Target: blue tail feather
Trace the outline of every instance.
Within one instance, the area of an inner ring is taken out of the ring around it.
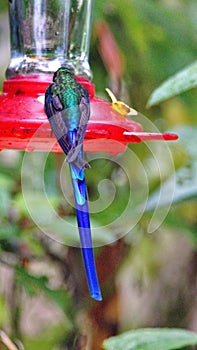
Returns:
[[[82,248],[82,253],[86,271],[87,281],[88,279],[88,284],[91,296],[96,300],[101,301],[102,299],[102,297],[100,289],[96,272],[95,262],[94,260],[94,256],[92,248]]]
[[[98,280],[95,263],[93,250],[92,245],[91,231],[90,226],[89,211],[87,199],[87,195],[85,175],[83,170],[83,179],[77,179],[75,175],[76,173],[73,168],[76,167],[72,164],[70,164],[70,167],[75,199],[77,219],[79,230],[83,259],[85,268],[88,285],[92,298],[98,300],[102,300],[102,298]]]
[[[79,205],[83,205],[86,201],[86,190],[85,177],[84,170],[79,171],[79,169],[77,169],[75,165],[71,164],[70,165],[70,169],[71,175],[76,201]]]
[[[76,212],[78,225],[81,244],[82,253],[89,290],[92,297],[97,300],[102,300],[102,298],[98,280],[95,263],[94,255],[92,246],[92,242],[90,224],[89,211],[87,197],[87,189],[85,177],[85,173],[83,169],[79,169],[74,163],[70,163],[70,169],[75,198]],[[75,144],[76,134],[76,130],[68,133],[71,143],[71,144]],[[81,149],[80,153],[80,157],[83,157],[83,150]]]

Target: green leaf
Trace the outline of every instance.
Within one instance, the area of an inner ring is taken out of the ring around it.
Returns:
[[[59,202],[59,197],[55,196],[49,196],[47,197],[43,192],[35,191],[28,191],[30,192],[25,192],[25,194],[20,192],[16,195],[13,202],[15,206],[23,216],[30,216],[35,222],[36,223],[42,223],[49,222],[49,220],[54,220],[55,214],[54,210],[53,212],[53,206],[56,210],[57,209]]]
[[[197,130],[197,126],[192,125],[194,126],[186,125],[180,125],[173,129],[173,132],[175,132],[178,134],[179,138],[179,140],[175,142],[180,142],[182,145],[184,149],[192,159],[197,160],[197,153],[196,140]]]
[[[0,311],[1,309],[0,316],[0,327],[2,327],[7,321],[8,323],[9,316],[9,312],[8,307],[6,303],[5,297],[2,295],[0,295]]]
[[[6,11],[7,11],[8,6],[8,2],[4,1],[1,1],[0,6],[0,13]]]
[[[24,269],[20,266],[16,266],[16,278],[18,282],[19,283],[23,286],[27,293],[31,296],[35,295],[41,292],[45,294],[49,299],[53,301],[65,312],[71,311],[72,304],[71,302],[71,298],[68,292],[62,289],[53,289],[48,286],[48,280],[47,276],[41,276],[37,277],[30,274]]]
[[[150,212],[154,211],[148,229],[147,229],[149,233],[154,232],[158,228],[165,218],[172,204],[177,204],[184,201],[189,200],[196,199],[197,193],[197,161],[191,161],[187,166],[183,167],[176,172],[175,176],[173,175],[162,184],[160,188],[150,195],[146,204],[145,212]],[[182,230],[184,227],[182,225]],[[140,210],[140,207],[137,209]]]
[[[176,132],[179,136],[179,140],[175,142],[181,145],[186,152],[188,157],[187,162],[173,174],[165,181],[161,185],[159,189],[158,189],[149,196],[146,207],[146,211],[151,211],[158,207],[162,207],[171,204],[172,198],[169,194],[173,191],[173,203],[177,203],[195,198],[197,195],[197,161],[196,138],[197,128],[188,126],[187,125],[176,128]]]
[[[11,197],[10,193],[12,189],[14,184],[13,180],[6,175],[4,174],[0,174],[0,190],[1,188],[0,195],[0,217],[7,217],[9,208],[10,208]]]
[[[194,247],[197,247],[197,237],[195,223],[194,225],[191,223],[182,218],[182,216],[178,214],[176,208],[173,209],[175,210],[171,209],[167,216],[165,220],[165,225],[171,227],[169,228],[174,230],[174,232],[184,233],[184,235],[187,235],[191,240]],[[178,221],[177,219],[178,216]]]
[[[171,77],[155,90],[151,95],[148,101],[147,106],[148,107],[150,107],[168,99],[181,93],[197,86],[197,61],[195,61],[195,62],[188,66],[187,67]]]
[[[176,172],[176,176],[173,175],[161,185],[159,189],[149,196],[146,207],[146,211],[152,211],[157,207],[161,207],[172,204],[177,203],[195,198],[196,198],[197,194],[197,161],[192,161],[194,162],[189,162],[186,166],[181,168]],[[170,191],[174,191],[173,198],[169,195]]]
[[[1,223],[0,228],[0,240],[5,240],[9,241],[13,239],[16,239],[18,236],[19,231],[17,226],[9,223],[7,222],[3,223]]]
[[[105,350],[158,350],[164,350],[179,349],[186,346],[193,345],[197,344],[197,334],[192,332],[181,329],[172,329],[166,328],[160,329],[155,328],[151,329],[147,328],[148,329],[140,329],[127,332],[115,337],[112,337],[104,341],[103,346]]]
[[[57,321],[56,325],[52,326],[48,325],[46,328],[42,328],[42,330],[40,334],[36,334],[36,336],[26,335],[23,336],[23,341],[24,349],[32,350],[39,349],[46,350],[53,349],[57,349],[59,348],[59,344],[64,341],[65,338],[68,339],[70,335],[71,333],[72,335],[72,326],[66,322],[62,323],[61,323]]]

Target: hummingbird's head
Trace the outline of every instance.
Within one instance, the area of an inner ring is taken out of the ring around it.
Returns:
[[[73,68],[69,67],[61,67],[54,73],[53,78],[53,82],[55,82],[56,78],[62,78],[60,77],[67,75],[65,74],[69,74],[73,76],[74,76],[74,72]]]

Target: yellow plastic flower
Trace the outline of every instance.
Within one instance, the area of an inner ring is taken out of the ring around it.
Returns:
[[[106,91],[110,97],[112,101],[112,108],[116,111],[122,115],[126,116],[128,115],[132,115],[134,116],[138,114],[138,112],[134,109],[129,106],[123,102],[122,101],[118,101],[117,99],[110,89],[106,88]]]

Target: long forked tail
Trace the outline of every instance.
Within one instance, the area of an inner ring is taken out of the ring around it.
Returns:
[[[70,165],[70,169],[73,186],[75,199],[76,210],[78,225],[81,244],[82,253],[86,274],[89,289],[91,297],[97,300],[102,300],[102,298],[98,280],[95,263],[93,250],[92,245],[91,231],[90,226],[89,211],[87,197],[87,190],[85,177],[84,170],[79,171],[79,170],[75,165],[71,163]]]

